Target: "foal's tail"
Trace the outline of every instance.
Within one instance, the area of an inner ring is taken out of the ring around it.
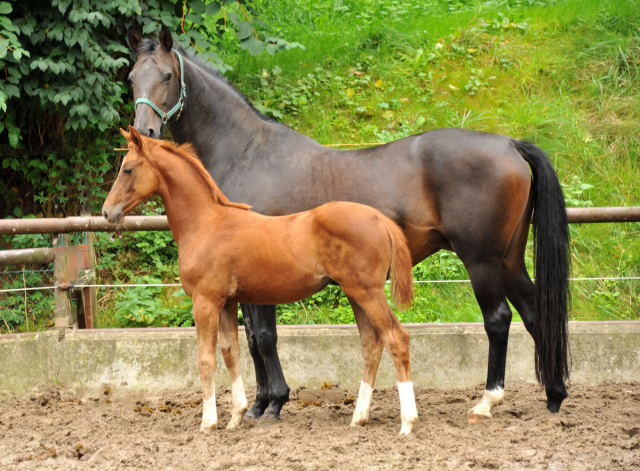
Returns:
[[[533,221],[535,272],[535,291],[538,320],[536,324],[536,376],[547,387],[569,377],[568,355],[567,312],[569,301],[569,281],[570,265],[568,224],[563,193],[555,172],[545,153],[531,142],[513,140],[516,149],[530,165],[533,177],[532,197],[534,202]]]
[[[383,215],[383,220],[388,231],[391,244],[390,279],[391,279],[391,294],[395,305],[401,309],[405,309],[411,304],[413,297],[412,260],[405,236],[399,227],[390,219]]]

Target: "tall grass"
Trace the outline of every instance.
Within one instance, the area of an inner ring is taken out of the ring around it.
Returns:
[[[258,0],[254,3],[261,19],[288,39],[302,43],[306,48],[272,56],[228,55],[235,68],[229,76],[256,103],[291,126],[325,144],[352,142],[380,142],[439,127],[465,127],[534,140],[550,154],[565,188],[569,206],[638,205],[640,84],[640,2],[629,0],[603,2],[594,0],[540,1],[366,1],[303,2]],[[640,228],[638,224],[572,225],[573,277],[631,276],[640,274]],[[603,282],[586,281],[573,283],[573,319],[640,319],[640,281]],[[420,286],[416,304],[401,317],[407,321],[481,320],[481,315],[468,286]],[[443,256],[439,253],[416,267],[417,278],[446,279],[440,263]],[[301,321],[292,312],[301,309],[299,305],[283,309],[285,321]],[[457,277],[467,277],[461,264],[457,264]]]

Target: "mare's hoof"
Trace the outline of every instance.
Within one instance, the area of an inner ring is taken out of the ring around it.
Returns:
[[[245,420],[255,421],[259,419],[263,416],[264,413],[264,409],[256,406],[255,405],[247,411],[244,415]]]
[[[280,423],[282,419],[278,416],[270,414],[264,414],[263,416],[258,419],[257,424],[258,426],[263,427],[267,427],[275,425]]]
[[[551,412],[556,413],[560,410],[562,403],[569,395],[563,385],[562,387],[549,388],[546,390],[547,396],[547,407]]]
[[[492,417],[490,413],[485,414],[479,413],[475,413],[470,411],[467,416],[468,423],[471,424],[477,424],[489,419],[493,418]]]

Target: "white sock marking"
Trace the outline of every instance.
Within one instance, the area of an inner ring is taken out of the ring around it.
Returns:
[[[202,419],[201,430],[205,430],[216,427],[217,423],[216,394],[215,393],[215,383],[212,386],[212,393],[209,397],[204,399],[203,404],[203,410]]]
[[[351,425],[362,425],[368,420],[369,412],[370,405],[372,397],[372,386],[365,382],[361,380],[357,401],[352,420]]]
[[[412,381],[407,381],[405,382],[397,382],[397,386],[400,398],[401,416],[402,424],[400,434],[405,435],[410,434],[418,417]]]
[[[239,412],[243,413],[246,411],[248,404],[243,383],[242,378],[239,374],[232,383],[231,387],[232,393],[232,399],[234,412],[238,411]]]
[[[496,405],[500,404],[503,400],[504,396],[504,392],[503,388],[499,387],[492,390],[485,390],[482,398],[480,402],[473,407],[469,412],[471,414],[483,416],[487,417],[491,417],[491,408]]]

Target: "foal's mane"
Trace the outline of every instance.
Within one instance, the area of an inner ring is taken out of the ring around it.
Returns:
[[[161,148],[179,157],[189,164],[195,172],[204,182],[210,190],[214,200],[221,205],[240,209],[249,210],[252,206],[242,203],[231,202],[220,189],[212,177],[205,168],[197,156],[193,147],[190,143],[176,144],[169,141],[157,141],[157,145]]]

